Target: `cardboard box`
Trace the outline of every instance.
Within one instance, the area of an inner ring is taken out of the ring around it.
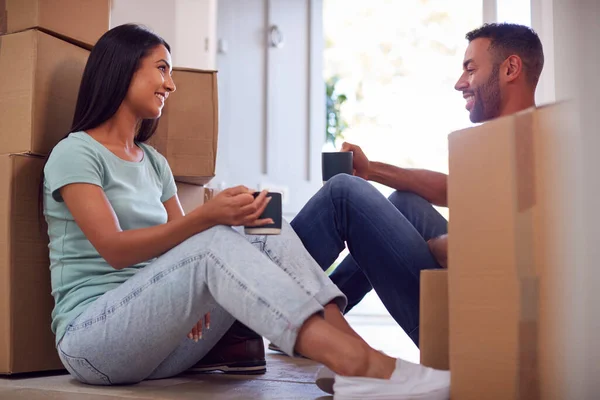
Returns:
[[[10,374],[64,369],[58,357],[55,347],[55,337],[51,330],[51,312],[54,306],[54,300],[51,294],[47,229],[45,222],[38,220],[38,189],[44,163],[44,158],[26,155],[6,155],[0,155],[0,374]]]
[[[204,186],[199,186],[180,182],[176,182],[178,193],[178,197],[183,209],[186,214],[192,211],[196,208],[212,198],[214,193],[213,194],[213,189],[202,187]]]
[[[13,374],[64,369],[58,357],[55,347],[55,337],[51,330],[51,313],[54,306],[54,300],[51,295],[47,227],[43,219],[38,219],[38,190],[45,158],[24,154],[0,155],[0,374]],[[178,194],[184,210],[189,212],[212,197],[213,189],[177,182]]]
[[[199,185],[203,185],[209,182],[215,175],[218,129],[218,100],[216,72],[187,69],[174,69],[173,76],[177,90],[169,97],[165,104],[157,132],[148,143],[152,145],[167,158],[173,173],[178,181]]]
[[[57,142],[70,132],[81,79],[89,53],[89,51],[49,35],[38,30],[29,30],[0,37],[0,70],[5,71],[0,77],[0,153],[31,153],[43,155],[48,154]]]
[[[451,398],[459,400],[483,399],[492,400],[528,400],[561,398],[560,387],[569,374],[564,369],[565,329],[570,329],[561,316],[574,311],[565,310],[565,275],[572,274],[573,256],[567,249],[575,237],[572,195],[577,180],[574,144],[569,133],[574,129],[570,104],[555,104],[495,120],[476,127],[452,133],[449,137],[449,206],[451,213],[449,228],[449,287]]]
[[[34,28],[39,28],[69,41],[91,48],[101,36],[109,29],[110,13],[110,0],[5,0],[0,2],[0,34],[12,33]]]
[[[449,320],[448,297],[448,270],[422,270],[420,276],[420,322],[419,337],[420,359],[421,364],[433,368],[441,370],[449,370]]]

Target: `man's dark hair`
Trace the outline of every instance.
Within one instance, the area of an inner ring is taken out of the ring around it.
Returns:
[[[526,26],[516,24],[504,23],[486,24],[466,34],[466,39],[470,42],[479,38],[487,38],[491,40],[489,50],[492,51],[495,57],[495,63],[499,64],[512,55],[516,55],[520,57],[523,63],[528,83],[533,87],[537,86],[544,64],[544,57],[542,44],[538,36],[534,30]]]

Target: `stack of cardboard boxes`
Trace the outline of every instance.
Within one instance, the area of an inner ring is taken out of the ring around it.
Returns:
[[[423,365],[451,370],[451,399],[456,400],[486,399],[525,400],[562,398],[561,386],[568,372],[564,370],[565,329],[569,329],[562,316],[567,315],[565,277],[576,272],[572,270],[574,254],[569,254],[568,249],[576,236],[574,230],[576,217],[571,198],[576,189],[577,173],[576,146],[569,134],[576,126],[572,104],[562,103],[531,109],[451,134],[449,138],[449,206],[451,210],[449,228],[449,269],[445,271],[423,271],[421,275],[421,352]]]
[[[68,133],[71,126],[81,78],[91,48],[109,26],[111,0],[7,0],[0,2],[0,91],[0,374],[10,374],[63,369],[55,349],[55,339],[50,329],[50,317],[54,302],[51,293],[49,268],[47,226],[38,213],[39,188],[45,159],[56,143]],[[180,198],[185,211],[190,211],[211,197],[213,192],[203,187],[214,175],[217,143],[217,100],[216,73],[212,71],[176,70],[173,74],[178,90],[166,103],[159,128],[152,142],[168,160],[176,177]]]
[[[218,104],[217,73],[213,71],[206,71],[174,67],[172,76],[176,86],[176,92],[171,95],[165,104],[157,131],[148,143],[156,148],[168,161],[176,180],[179,199],[184,210],[187,213],[214,196],[214,190],[204,187],[215,175],[218,135]]]
[[[217,73],[213,71],[206,71],[174,67],[172,76],[176,86],[176,90],[165,103],[159,125],[155,135],[147,142],[167,158],[177,184],[179,199],[183,208],[186,213],[212,198],[214,190],[204,187],[215,175],[218,133],[218,106]]]

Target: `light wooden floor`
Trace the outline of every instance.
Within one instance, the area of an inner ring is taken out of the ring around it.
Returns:
[[[0,400],[103,400],[124,399],[272,399],[331,399],[331,397],[319,390],[314,383],[314,377],[319,365],[303,358],[292,358],[267,351],[267,374],[256,377],[238,377],[219,374],[190,374],[171,379],[144,382],[138,385],[114,387],[97,387],[80,384],[68,375],[40,376],[21,378],[0,378]],[[377,299],[365,299],[348,317],[351,324],[372,346],[393,356],[401,357],[414,362],[419,362],[419,354],[417,349],[391,318],[382,309]]]

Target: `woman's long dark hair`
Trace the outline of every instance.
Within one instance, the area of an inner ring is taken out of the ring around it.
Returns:
[[[75,132],[94,128],[110,119],[116,112],[125,98],[132,78],[139,65],[140,61],[154,48],[159,45],[164,45],[170,53],[170,47],[165,40],[140,25],[132,24],[126,24],[115,27],[104,34],[92,49],[84,71],[79,91],[71,132]],[[142,121],[134,139],[139,142],[145,142],[153,135],[157,127],[158,119],[148,119]]]
[[[65,135],[64,139],[72,132],[82,131],[95,128],[113,117],[125,98],[134,74],[139,67],[141,61],[153,49],[159,45],[164,45],[170,53],[170,47],[166,41],[143,26],[134,24],[125,24],[116,27],[106,32],[93,47],[85,67],[80,86],[71,130]],[[135,137],[136,142],[144,142],[151,138],[157,128],[159,119],[144,119],[138,127]],[[43,172],[39,190],[39,218],[43,219],[43,203],[44,181]]]

